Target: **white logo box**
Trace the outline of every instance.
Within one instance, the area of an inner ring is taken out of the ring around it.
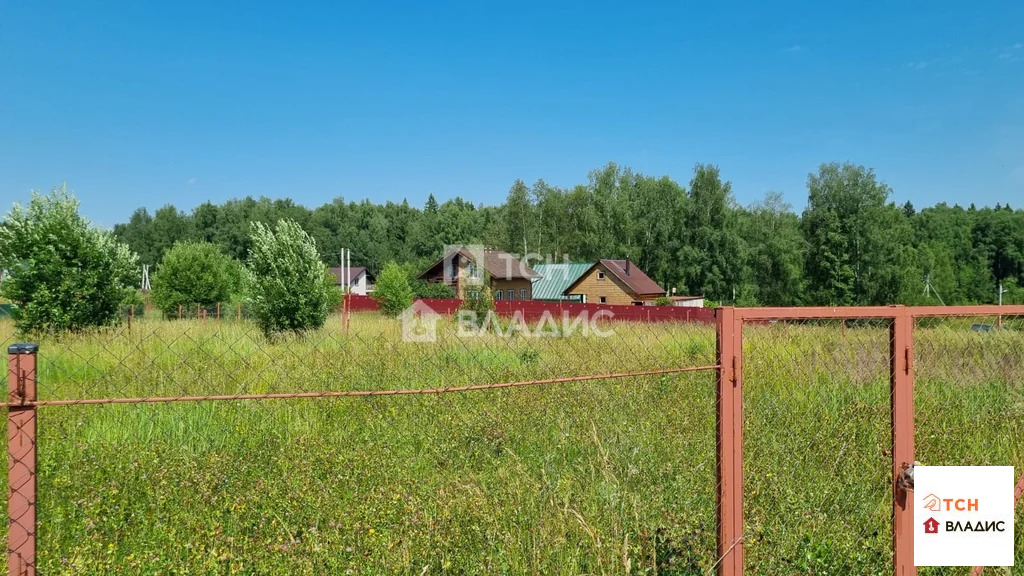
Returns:
[[[1013,466],[919,466],[914,468],[914,562],[916,566],[1014,566],[1014,499],[1015,475]]]

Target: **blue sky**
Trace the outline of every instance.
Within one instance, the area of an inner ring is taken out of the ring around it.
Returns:
[[[311,207],[341,197],[422,204],[429,193],[490,204],[501,202],[515,178],[566,186],[585,181],[587,172],[612,160],[644,173],[687,181],[696,162],[718,163],[742,204],[760,199],[767,190],[779,190],[798,211],[806,201],[805,177],[823,161],[849,161],[873,167],[901,201],[1024,205],[1024,2],[657,2],[629,5],[618,2],[459,3],[221,2],[0,2],[0,207],[66,180],[79,196],[86,216],[107,226],[126,219],[135,207],[172,203],[181,208],[248,195],[287,196]]]

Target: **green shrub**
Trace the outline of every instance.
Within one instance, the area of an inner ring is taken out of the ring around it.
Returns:
[[[143,293],[139,290],[133,289],[128,294],[121,307],[121,315],[133,315],[137,317],[141,317],[144,316],[146,308],[146,301]]]
[[[416,298],[447,299],[454,299],[456,296],[454,291],[449,285],[438,282],[427,282],[420,280],[416,280],[412,285],[413,293]]]
[[[273,229],[259,222],[253,222],[246,283],[253,314],[259,326],[268,337],[281,332],[300,332],[320,328],[324,324],[331,309],[339,300],[334,280],[319,257],[314,240],[293,220],[282,219]]]
[[[661,296],[654,300],[654,306],[672,306],[672,300],[666,296]]]
[[[151,301],[169,317],[177,313],[179,305],[193,307],[197,304],[208,306],[221,302],[228,302],[241,291],[242,273],[240,264],[225,254],[214,244],[199,242],[179,242],[166,252],[152,279]]]
[[[489,286],[489,280],[485,279],[483,286],[478,288],[474,287],[466,290],[466,296],[463,300],[460,306],[460,310],[473,312],[473,322],[475,326],[480,327],[486,322],[489,313],[495,310],[494,302],[491,290]]]
[[[413,292],[404,269],[393,261],[388,261],[377,278],[373,297],[378,303],[383,314],[390,317],[397,317],[401,312],[412,304],[413,298]]]
[[[132,286],[137,276],[137,257],[127,246],[116,241],[111,233],[93,226],[78,214],[78,202],[64,185],[47,195],[34,193],[27,207],[16,204],[0,226],[0,269],[7,269],[7,275],[0,288],[3,297],[10,300],[17,327],[21,332],[79,330],[90,327],[115,324],[120,316],[120,309],[132,292]]]

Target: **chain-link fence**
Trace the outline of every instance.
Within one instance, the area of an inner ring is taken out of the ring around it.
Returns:
[[[923,315],[916,318],[914,332],[915,347],[916,459],[926,465],[971,466],[1014,466],[1018,478],[1024,473],[1024,315],[968,314],[954,317]],[[1024,566],[1024,532],[1021,521],[1024,516],[1024,502],[1018,502],[1016,517],[1015,567]],[[972,573],[969,568],[920,568],[921,575],[964,575]],[[992,567],[984,573],[996,576],[1005,572]]]
[[[742,560],[733,574],[918,574],[914,564],[913,468],[916,462],[934,465],[1014,465],[1019,476],[1024,468],[1024,389],[1021,384],[1024,355],[1023,308],[1022,307],[736,309],[733,332],[739,333],[742,350],[737,356],[743,425],[741,453]],[[982,568],[920,568],[920,574],[981,574]],[[1024,541],[1017,533],[1016,562],[1024,561]]]
[[[183,304],[163,310],[151,304],[141,303],[124,306],[120,309],[119,316],[121,323],[129,324],[134,322],[160,320],[197,320],[202,322],[211,321],[240,321],[253,319],[251,307],[248,302],[238,301],[228,302]]]
[[[747,568],[753,574],[891,574],[891,536],[888,526],[892,516],[890,393],[889,373],[890,319],[850,320],[826,318],[784,319],[748,323],[744,328],[744,444]]]
[[[415,328],[371,312],[332,316],[320,331],[269,340],[247,319],[172,318],[147,315],[105,330],[39,337],[39,351],[13,350],[9,363],[9,561],[48,573],[382,573],[913,574],[904,472],[911,464],[1001,464],[1024,472],[1024,308],[921,309],[896,307],[833,309],[718,309],[716,324],[568,318],[522,322],[503,317],[484,331],[472,331],[451,317]],[[0,319],[0,343],[15,343],[12,322]],[[966,574],[970,569],[921,569],[922,574]],[[1017,533],[1017,562],[1024,546]]]
[[[38,418],[36,492],[38,552],[30,564],[43,573],[466,573],[709,573],[715,567],[715,331],[713,325],[579,320],[514,326],[508,318],[486,333],[465,333],[452,318],[438,319],[432,341],[410,342],[399,321],[368,313],[353,314],[347,325],[335,314],[320,331],[268,341],[251,322],[143,319],[98,331],[38,338],[35,401],[11,399],[12,413],[23,405]],[[11,326],[0,323],[0,339],[13,339]]]

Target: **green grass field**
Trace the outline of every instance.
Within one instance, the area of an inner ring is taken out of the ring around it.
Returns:
[[[715,562],[715,387],[713,371],[424,396],[39,407],[39,573],[44,574],[712,574]],[[397,321],[355,314],[349,335],[333,320],[320,333],[268,343],[247,323],[141,321],[102,333],[41,340],[38,393],[41,400],[88,398],[440,387],[714,364],[714,329],[700,324],[614,324],[609,338],[462,338],[444,324],[435,344],[402,343]],[[888,334],[882,327],[794,326],[748,326],[745,343],[745,454],[748,574],[888,574],[890,562]],[[978,333],[961,324],[923,325],[917,329],[917,451],[924,464],[1012,464],[1024,472],[1024,331]],[[1,322],[0,342],[14,341],[10,323]],[[967,574],[962,568],[924,574]]]

